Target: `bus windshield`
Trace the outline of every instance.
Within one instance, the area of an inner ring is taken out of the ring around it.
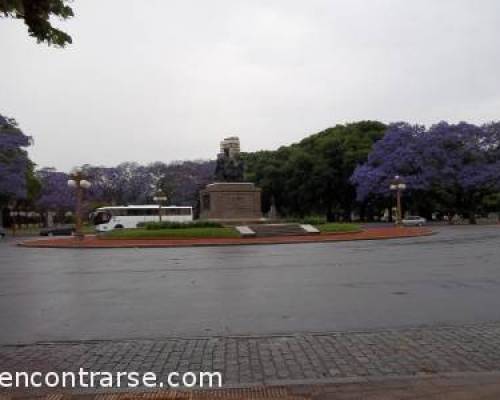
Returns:
[[[93,224],[95,225],[104,224],[109,222],[111,218],[111,214],[109,212],[103,211],[99,211],[95,213],[93,217]]]

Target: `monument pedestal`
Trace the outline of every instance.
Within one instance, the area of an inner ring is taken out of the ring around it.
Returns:
[[[208,184],[206,188],[200,191],[200,219],[228,221],[247,221],[258,220],[262,218],[261,203],[261,189],[256,187],[253,183],[243,182],[225,182],[221,183],[216,183]]]

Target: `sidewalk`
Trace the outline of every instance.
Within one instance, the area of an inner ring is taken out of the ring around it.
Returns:
[[[500,384],[500,322],[485,325],[397,329],[361,332],[317,333],[275,336],[168,338],[152,340],[126,340],[44,343],[16,346],[0,346],[0,371],[31,371],[50,372],[77,371],[80,367],[88,371],[103,371],[112,372],[123,371],[154,372],[159,377],[164,377],[170,372],[183,372],[217,371],[222,373],[224,387],[253,386],[323,385],[356,384],[360,390],[367,385],[401,379],[415,378],[422,379],[473,376],[458,382],[478,382],[479,376],[496,376],[496,382]]]
[[[74,394],[66,393],[47,395],[28,394],[0,395],[0,400],[23,400],[27,399],[62,400],[68,399],[79,400],[130,400],[134,399],[179,400],[238,400],[242,399],[263,400],[392,400],[472,400],[476,399],[487,400],[498,400],[500,396],[500,374],[494,373],[486,374],[447,375],[423,378],[405,378],[374,381],[363,383],[350,383],[303,385],[294,385],[267,387],[236,388],[192,391],[170,390],[140,392],[118,392],[82,393]]]
[[[249,245],[315,243],[339,241],[374,240],[426,236],[432,234],[432,230],[428,228],[408,227],[386,227],[382,228],[372,228],[353,233],[338,233],[302,236],[292,236],[249,238],[199,238],[167,239],[100,239],[92,235],[86,236],[84,241],[71,237],[29,240],[19,244],[24,247],[47,248],[160,248],[183,247],[210,246]]]

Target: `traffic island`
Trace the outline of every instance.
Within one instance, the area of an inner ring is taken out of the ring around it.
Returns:
[[[19,246],[37,248],[84,248],[88,249],[103,248],[168,248],[214,246],[255,245],[312,243],[322,243],[344,241],[394,239],[427,236],[433,234],[432,229],[419,227],[386,227],[366,229],[358,232],[340,232],[332,233],[324,232],[318,235],[294,236],[252,237],[248,238],[234,237],[182,237],[170,238],[166,237],[156,238],[142,238],[104,239],[94,235],[86,236],[83,240],[72,237],[28,240],[18,243]]]

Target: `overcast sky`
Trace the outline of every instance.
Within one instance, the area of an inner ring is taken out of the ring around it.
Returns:
[[[0,113],[17,119],[24,131],[34,137],[36,143],[29,153],[37,164],[65,170],[80,164],[113,165],[125,161],[152,162],[215,157],[220,140],[225,136],[239,135],[244,151],[274,149],[336,124],[365,119],[377,119],[385,122],[404,120],[429,124],[440,120],[482,122],[500,119],[500,0],[143,0],[76,0],[72,3],[76,16],[61,25],[73,36],[73,44],[64,49],[50,48],[27,36],[26,28],[21,21],[0,19]]]

